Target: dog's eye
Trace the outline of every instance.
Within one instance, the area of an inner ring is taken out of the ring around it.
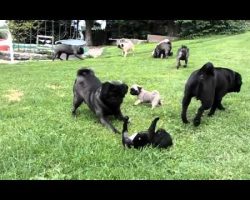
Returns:
[[[141,140],[141,137],[139,137],[138,140]]]

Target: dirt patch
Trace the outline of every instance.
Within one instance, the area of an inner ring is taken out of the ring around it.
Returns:
[[[8,90],[8,92],[9,94],[4,95],[7,99],[8,97],[8,101],[20,102],[18,101],[20,101],[22,96],[23,96],[23,92],[16,90]]]
[[[89,56],[88,55],[95,58],[101,56],[103,52],[104,48],[102,47],[89,47],[89,51],[85,54],[88,54],[85,56]]]
[[[14,59],[14,61],[4,60],[0,60],[0,64],[14,64],[19,63],[19,61],[15,61]]]

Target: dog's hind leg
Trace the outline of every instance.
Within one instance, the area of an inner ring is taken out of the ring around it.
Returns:
[[[210,102],[203,103],[202,101],[202,104],[198,110],[198,111],[193,121],[194,126],[198,126],[200,125],[201,117],[204,111],[209,109],[211,107],[212,103]]]
[[[69,54],[66,54],[66,60],[68,60],[69,56]]]
[[[194,126],[199,126],[200,125],[201,117],[204,111],[205,110],[203,106],[201,106],[198,110],[198,111],[193,121]]]
[[[161,105],[159,97],[155,97],[152,102],[152,106],[151,109],[154,109],[157,105]]]
[[[76,112],[77,108],[81,105],[81,103],[85,100],[81,98],[74,94],[73,105],[72,111],[72,115],[76,117]]]
[[[187,119],[187,115],[186,117],[188,107],[191,101],[192,96],[189,94],[185,94],[185,95],[182,101],[182,111],[181,116],[183,123],[189,123],[189,121]]]
[[[59,51],[57,58],[61,60],[64,60],[60,57],[62,53],[60,52]]]
[[[148,130],[149,136],[150,141],[152,141],[152,139],[155,134],[156,125],[159,119],[159,117],[156,117],[151,123],[151,124]]]

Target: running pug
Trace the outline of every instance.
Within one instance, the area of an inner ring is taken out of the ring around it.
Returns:
[[[144,89],[140,86],[135,84],[131,86],[130,90],[130,94],[136,96],[137,96],[138,100],[133,104],[136,105],[137,105],[141,103],[151,103],[153,110],[156,106],[161,105],[162,105],[162,101],[160,95],[160,93],[156,90],[151,91],[151,92]]]
[[[125,58],[129,52],[133,52],[133,56],[134,54],[134,47],[135,49],[134,45],[131,40],[127,39],[123,39],[125,38],[118,40],[117,43],[117,47],[121,49],[122,49],[122,54]]]

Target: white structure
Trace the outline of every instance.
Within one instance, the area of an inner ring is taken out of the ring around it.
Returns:
[[[7,24],[6,21],[7,20],[0,20],[0,32],[2,39],[1,37],[0,43],[0,47],[3,46],[9,46],[10,58],[12,63],[14,60],[14,52],[13,48],[12,37]]]
[[[84,36],[82,32],[86,30],[86,24],[85,20],[79,20],[78,29],[77,32],[79,32],[80,36],[80,40],[84,40]],[[92,27],[92,30],[96,30],[99,29],[104,30],[106,27],[106,20],[96,20],[95,22],[100,25],[100,29],[99,27]],[[77,28],[77,22],[78,20],[72,20],[72,22],[71,26],[74,26],[75,31]]]

